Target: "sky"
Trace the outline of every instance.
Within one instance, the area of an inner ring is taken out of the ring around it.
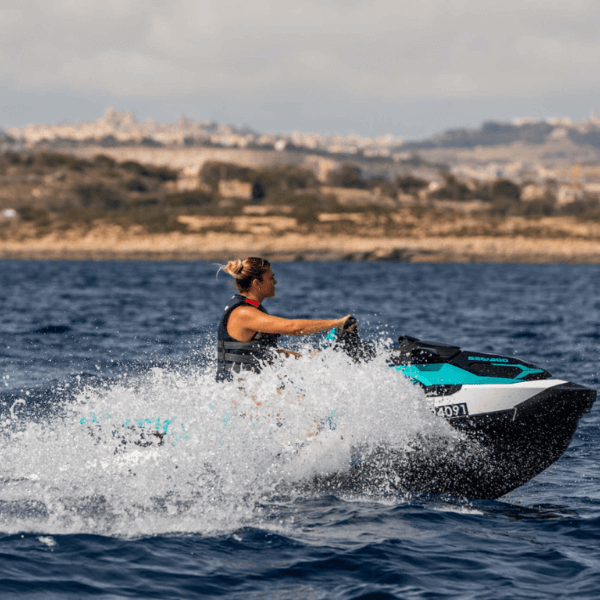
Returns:
[[[600,3],[591,0],[294,0],[0,0],[0,128],[38,123],[90,121],[101,118],[108,106],[134,113],[138,121],[174,122],[182,113],[190,119],[249,126],[260,132],[336,133],[421,139],[449,128],[478,126],[485,120],[509,121],[518,117],[587,119],[600,103]]]

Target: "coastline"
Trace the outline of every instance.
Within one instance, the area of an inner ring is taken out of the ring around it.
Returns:
[[[224,261],[236,256],[260,255],[275,261],[348,261],[536,263],[600,263],[600,196],[573,185],[549,180],[535,185],[503,179],[459,179],[452,175],[399,165],[400,172],[374,180],[363,180],[361,167],[346,164],[324,174],[283,156],[251,150],[236,154],[220,149],[171,149],[115,148],[101,155],[98,147],[87,148],[87,157],[39,151],[0,154],[0,259],[87,260],[190,260]],[[251,167],[225,162],[236,157]],[[204,160],[202,168],[182,162]]]
[[[186,233],[175,232],[155,234],[127,231],[117,226],[103,226],[86,231],[53,232],[43,235],[14,237],[0,240],[0,259],[41,260],[130,260],[221,261],[238,256],[259,255],[274,261],[360,261],[435,262],[462,263],[471,262],[508,263],[600,263],[600,240],[592,239],[499,235],[392,237],[337,235],[324,236],[314,233],[287,233],[277,236],[267,236],[248,233],[233,234],[220,232]]]

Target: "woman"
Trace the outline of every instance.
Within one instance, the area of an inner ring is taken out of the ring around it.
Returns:
[[[235,279],[239,294],[234,295],[225,308],[218,327],[217,354],[218,364],[217,381],[232,379],[232,372],[248,371],[259,372],[263,361],[271,362],[275,351],[287,355],[300,356],[296,353],[277,348],[278,335],[309,335],[335,328],[343,329],[351,314],[339,319],[324,320],[286,319],[269,315],[262,305],[263,299],[274,297],[276,281],[269,262],[264,259],[252,257],[242,260],[233,260],[221,268]]]

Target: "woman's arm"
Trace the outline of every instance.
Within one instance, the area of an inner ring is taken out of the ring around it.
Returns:
[[[286,319],[266,314],[253,307],[247,306],[242,306],[237,308],[231,313],[227,326],[228,333],[234,338],[244,342],[249,341],[256,332],[290,335],[307,335],[322,332],[337,327],[343,327],[344,323],[351,315],[348,315],[340,319],[321,320],[299,319]]]

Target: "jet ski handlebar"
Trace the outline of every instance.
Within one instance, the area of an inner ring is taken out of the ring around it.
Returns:
[[[358,333],[357,322],[355,316],[349,316],[344,323],[342,328],[336,328],[336,337],[334,349],[344,352],[356,362],[363,361],[367,361],[375,357],[375,348],[370,344],[361,339]]]
[[[346,320],[343,325],[344,326],[340,329],[343,331],[357,331],[357,320],[354,316],[350,315]]]

